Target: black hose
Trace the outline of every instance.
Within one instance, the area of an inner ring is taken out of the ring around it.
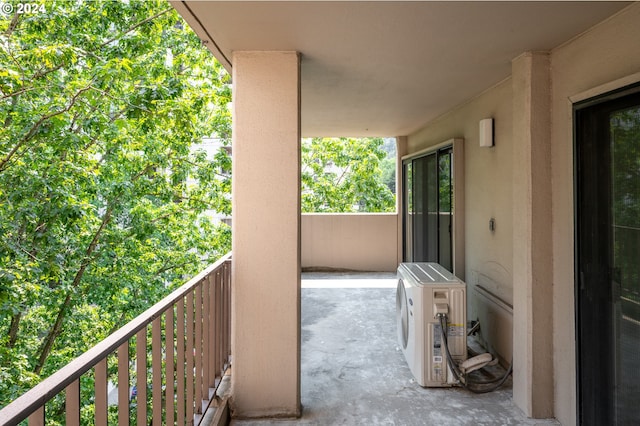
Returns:
[[[473,381],[460,372],[449,351],[447,333],[447,314],[438,314],[443,342],[448,363],[451,370],[456,380],[460,382],[465,389],[477,394],[488,393],[496,390],[502,386],[512,372],[513,361],[511,362],[504,376],[498,379],[485,381]],[[475,388],[471,385],[481,385],[492,384],[497,383],[495,386],[484,388]]]

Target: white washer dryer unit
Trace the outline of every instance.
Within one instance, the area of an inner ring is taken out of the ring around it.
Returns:
[[[398,282],[396,298],[398,340],[412,373],[419,384],[425,387],[443,387],[455,385],[456,381],[449,370],[445,350],[441,345],[442,339],[439,321],[435,313],[446,311],[448,319],[448,335],[449,349],[453,359],[458,364],[467,358],[466,327],[466,284],[458,279],[453,274],[437,263],[401,263],[398,269]]]

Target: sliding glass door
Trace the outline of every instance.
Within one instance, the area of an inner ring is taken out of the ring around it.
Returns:
[[[586,425],[637,425],[640,418],[640,122],[640,90],[633,89],[629,92],[620,92],[576,106],[576,299],[579,423]]]
[[[436,262],[453,272],[452,239],[452,201],[453,197],[452,174],[452,148],[448,147],[419,157],[403,161],[404,197],[404,262]]]

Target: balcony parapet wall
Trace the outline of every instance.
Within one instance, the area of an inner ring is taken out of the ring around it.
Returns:
[[[398,243],[398,213],[304,213],[302,217],[301,225],[302,265],[303,270],[333,270],[382,271],[388,272],[395,271],[399,262]]]

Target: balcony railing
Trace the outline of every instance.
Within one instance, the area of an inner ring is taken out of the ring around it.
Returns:
[[[178,289],[123,327],[24,394],[0,411],[0,425],[16,425],[28,418],[28,425],[45,425],[49,401],[64,399],[56,413],[69,426],[77,425],[93,410],[93,418],[88,421],[98,426],[107,425],[109,417],[117,417],[118,425],[128,425],[133,417],[138,425],[158,424],[197,425],[213,399],[217,388],[230,362],[230,334],[231,252]],[[108,390],[110,386],[117,391],[117,405],[112,397],[109,402]],[[86,383],[95,383],[88,395]]]

